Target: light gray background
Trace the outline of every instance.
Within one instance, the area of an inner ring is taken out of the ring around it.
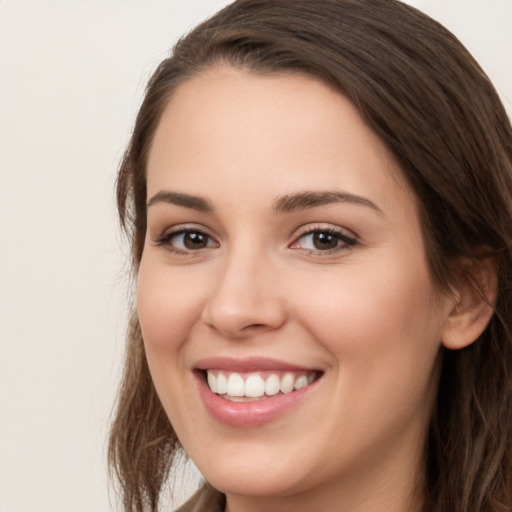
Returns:
[[[147,78],[178,36],[228,0],[103,0],[0,0],[0,512],[103,512],[115,509],[109,505],[105,464],[106,431],[120,368],[126,313],[126,248],[116,226],[113,191],[116,169],[130,132]],[[512,109],[512,0],[409,0],[454,31],[479,60],[496,85],[510,113]]]

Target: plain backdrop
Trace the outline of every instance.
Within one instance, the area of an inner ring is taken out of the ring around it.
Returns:
[[[152,71],[179,36],[216,9],[226,4],[228,0],[60,0],[0,0],[0,512],[104,512],[117,509],[109,500],[105,456],[106,434],[121,364],[128,296],[127,249],[118,229],[114,205],[115,171],[128,138],[145,84]],[[409,0],[413,4],[444,23],[469,47],[496,85],[508,110],[512,113],[512,0]]]

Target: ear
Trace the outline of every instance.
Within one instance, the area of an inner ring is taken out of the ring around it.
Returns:
[[[493,314],[498,292],[497,265],[495,257],[487,257],[471,260],[465,260],[461,265],[461,276],[454,290],[454,300],[452,308],[447,318],[442,334],[442,343],[446,348],[454,350],[466,347],[473,343],[483,332],[487,326]]]

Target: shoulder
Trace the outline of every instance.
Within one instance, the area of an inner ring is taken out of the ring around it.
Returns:
[[[177,510],[177,512],[223,512],[225,507],[225,496],[208,484],[204,484],[184,505]]]

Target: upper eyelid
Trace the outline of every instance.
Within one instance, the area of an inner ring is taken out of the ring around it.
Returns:
[[[347,251],[351,250],[360,245],[359,236],[354,232],[338,225],[319,223],[324,225],[307,224],[299,228],[299,232],[295,234],[288,246],[291,250],[298,251],[306,251],[311,257],[313,255],[326,257],[330,255],[343,254]],[[337,247],[323,250],[319,249],[309,249],[305,247],[301,247],[299,243],[302,238],[318,233],[322,232],[331,234],[338,238],[339,244]]]
[[[171,235],[176,235],[187,231],[194,232],[200,232],[212,238],[216,238],[212,233],[210,229],[200,224],[194,224],[182,223],[167,227],[162,230],[155,230],[155,236],[160,237]]]
[[[152,243],[157,247],[163,248],[170,253],[174,255],[183,257],[188,256],[198,256],[205,253],[203,252],[220,246],[219,242],[211,235],[204,230],[191,227],[182,227],[176,226],[165,230],[155,237],[152,237]],[[204,235],[216,245],[212,246],[207,246],[199,248],[183,248],[179,247],[179,244],[171,243],[171,240],[175,237],[186,234],[187,232],[194,233],[200,233]]]
[[[327,222],[308,222],[294,229],[289,236],[289,244],[294,243],[300,238],[311,233],[324,231],[333,233],[337,233],[342,236],[352,239],[359,242],[359,236],[353,231],[347,228]],[[220,244],[220,237],[213,233],[211,229],[201,224],[191,223],[181,223],[166,228],[155,233],[151,238],[156,241],[186,232],[200,232],[212,239],[218,244]]]
[[[328,223],[323,223],[309,223],[305,224],[294,230],[291,236],[292,239],[295,240],[305,235],[316,232],[327,231],[340,234],[344,236],[358,240],[359,236],[353,231],[347,228],[342,227],[334,224]]]
[[[205,250],[210,250],[221,245],[217,238],[207,231],[210,231],[203,227],[199,228],[188,224],[179,224],[160,231],[154,234],[150,234],[150,238],[153,244],[157,247],[163,247],[167,250],[174,253],[180,253],[183,255],[187,254],[200,253]],[[204,235],[217,246],[215,247],[205,247],[197,249],[182,249],[174,245],[171,241],[174,237],[188,233],[186,232],[199,233]]]

